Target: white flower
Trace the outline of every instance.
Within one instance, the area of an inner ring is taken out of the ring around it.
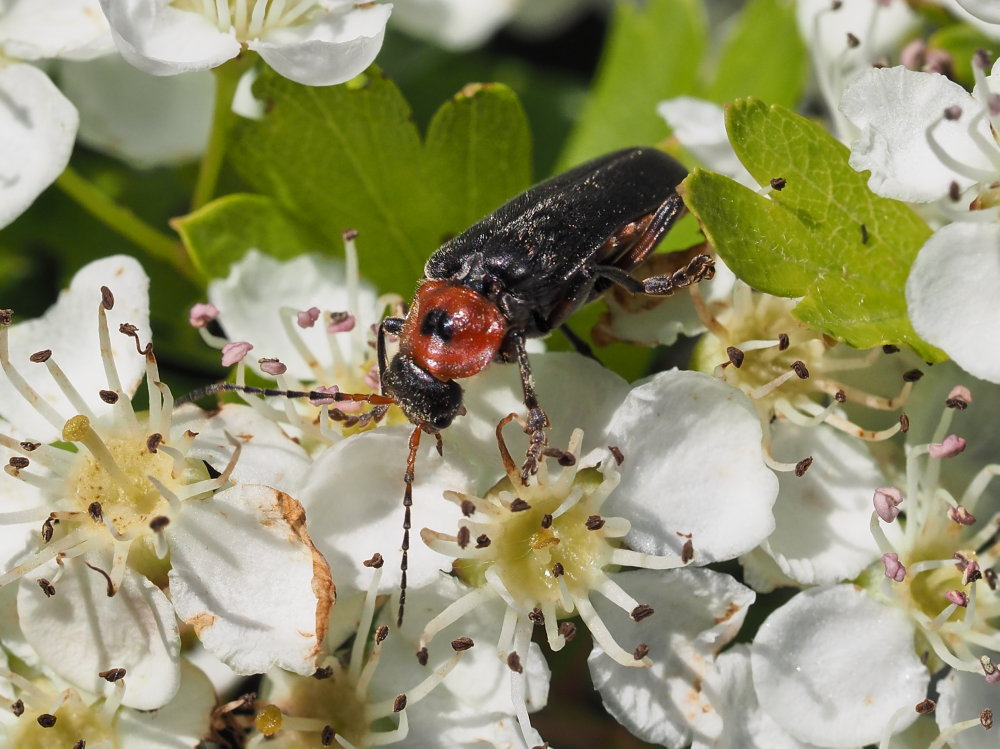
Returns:
[[[250,0],[224,0],[218,3],[199,0],[100,0],[119,50],[125,59],[145,72],[157,75],[171,75],[213,68],[237,56],[244,47],[255,51],[280,74],[298,83],[321,86],[342,83],[361,73],[374,59],[382,44],[385,26],[392,8],[390,4],[356,4],[350,0],[298,0],[294,2],[272,3]]]
[[[70,288],[42,319],[11,326],[9,310],[0,317],[0,392],[4,393],[0,448],[7,459],[5,484],[16,489],[18,508],[0,517],[4,524],[13,524],[2,558],[9,563],[0,585],[18,582],[18,611],[25,637],[58,674],[81,688],[95,693],[110,686],[93,683],[110,657],[133,674],[124,705],[153,710],[171,699],[178,686],[178,634],[171,604],[161,589],[165,581],[168,547],[176,550],[170,575],[178,612],[203,631],[250,619],[263,601],[283,601],[282,615],[273,618],[267,649],[245,638],[227,644],[230,652],[254,645],[253,657],[308,672],[322,636],[315,611],[329,609],[333,594],[325,564],[300,529],[301,509],[295,500],[269,487],[242,485],[218,492],[243,473],[235,468],[243,445],[191,408],[175,414],[170,390],[160,381],[151,346],[139,344],[140,330],[132,321],[148,320],[147,278],[134,259],[121,256],[94,262],[79,272]],[[271,483],[308,462],[300,449],[286,438],[247,419],[233,419],[228,422],[250,428],[246,453],[269,460],[270,471],[253,468],[254,477]],[[219,601],[233,580],[219,574],[216,562],[230,575],[241,572],[228,545],[236,544],[253,565],[253,581],[226,598],[228,609],[197,605],[200,596]],[[258,579],[255,565],[266,549],[285,577]],[[137,411],[130,401],[144,369],[149,393],[148,412]],[[221,473],[210,474],[203,457],[222,456]],[[229,534],[212,534],[210,524],[229,527]],[[312,620],[314,633],[298,619],[301,611]],[[112,342],[108,317],[120,324]],[[102,282],[114,283],[119,300],[114,295]],[[96,330],[86,323],[96,311]],[[28,376],[20,361],[36,369]],[[35,530],[28,541],[24,523]],[[239,536],[230,534],[241,519]],[[198,423],[201,435],[186,427]],[[48,342],[53,349],[34,350]]]

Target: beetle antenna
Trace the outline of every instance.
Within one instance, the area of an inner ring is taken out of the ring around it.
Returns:
[[[224,382],[220,382],[197,389],[182,396],[175,401],[175,407],[195,401],[205,396],[221,392],[238,392],[269,397],[304,398],[314,401],[317,405],[321,405],[325,402],[365,402],[375,405],[390,405],[396,402],[391,397],[375,393],[349,393],[317,391],[302,391],[267,388]]]
[[[397,619],[397,626],[401,627],[403,622],[406,596],[408,560],[408,555],[410,540],[412,493],[412,487],[414,479],[416,455],[419,447],[421,434],[425,428],[425,424],[418,424],[409,437],[406,470],[404,474],[404,492],[403,501],[404,513],[400,568],[401,572],[400,583],[400,592]]]

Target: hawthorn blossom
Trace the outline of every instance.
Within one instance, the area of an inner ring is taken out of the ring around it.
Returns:
[[[179,636],[174,611],[202,632],[206,645],[215,645],[214,634],[235,626],[237,633],[216,646],[238,666],[255,671],[258,664],[278,663],[301,672],[311,671],[321,638],[334,593],[326,565],[301,528],[301,505],[273,487],[241,483],[228,489],[244,445],[221,428],[214,432],[192,406],[183,414],[174,414],[172,394],[160,380],[151,344],[141,345],[139,323],[148,319],[147,278],[135,260],[119,255],[83,267],[56,305],[42,319],[12,326],[10,310],[0,318],[0,392],[4,397],[0,447],[7,458],[6,483],[18,504],[2,515],[5,569],[0,584],[17,586],[17,611],[25,639],[59,676],[87,692],[106,694],[111,687],[97,678],[111,660],[132,674],[123,705],[152,710],[168,702],[179,688]],[[305,463],[287,439],[251,425],[247,453],[267,454],[267,436],[275,438],[269,457]],[[266,641],[247,638],[248,613],[268,610],[262,600],[281,613],[269,618]],[[261,586],[255,565],[265,558],[285,570],[283,577]],[[145,372],[149,410],[140,412],[130,400]],[[212,455],[220,440],[229,446],[214,475],[201,456]],[[236,573],[254,574],[253,583],[232,591]],[[209,427],[203,437],[185,426],[184,419]],[[231,536],[206,536],[207,528],[224,526]],[[169,571],[172,599],[161,592]],[[120,323],[113,343],[109,318]],[[26,354],[46,342],[54,347]],[[26,374],[21,361],[37,369]],[[116,296],[102,281],[115,284]],[[96,326],[85,324],[96,313]]]
[[[351,0],[305,0],[289,4],[247,0],[226,0],[222,2],[203,2],[199,0],[100,0],[119,50],[126,60],[145,72],[155,75],[171,75],[213,68],[237,56],[245,49],[255,51],[281,75],[304,85],[325,86],[345,82],[362,72],[374,59],[382,45],[385,27],[393,5],[382,3],[355,3]]]
[[[1000,260],[995,252],[998,242],[997,181],[1000,177],[1000,147],[996,139],[995,75],[985,76],[988,61],[977,53],[973,67],[978,81],[972,95],[942,75],[895,68],[868,71],[845,93],[840,109],[861,131],[852,147],[851,166],[872,171],[868,186],[880,195],[913,202],[934,202],[953,223],[940,227],[921,249],[911,269],[905,289],[909,314],[918,335],[942,349],[970,374],[1000,383],[1000,355],[994,347],[981,345],[1000,322],[1000,315],[993,301],[993,291],[1000,280]]]
[[[848,746],[882,741],[882,745],[918,717],[913,707],[923,701],[932,674],[947,666],[962,676],[993,686],[1000,677],[994,665],[1000,646],[993,623],[998,611],[996,600],[996,502],[987,490],[1000,469],[995,463],[982,467],[960,494],[954,495],[940,481],[952,458],[964,451],[965,441],[950,433],[954,416],[974,406],[969,389],[958,385],[950,393],[932,441],[907,446],[905,482],[899,487],[885,486],[875,490],[869,527],[883,557],[854,585],[820,587],[799,594],[768,618],[753,645],[753,674],[759,700],[772,719],[795,737],[821,746]],[[976,746],[976,721],[968,714],[959,716],[954,706],[938,719],[942,734],[933,746],[956,741],[955,733],[968,729],[969,737],[951,745]],[[980,702],[962,705],[963,711],[988,709],[992,700],[987,697]]]
[[[252,249],[232,267],[228,278],[211,282],[208,292],[210,302],[193,307],[190,320],[208,344],[223,350],[223,365],[238,363],[236,384],[245,384],[245,361],[252,350],[260,353],[255,366],[249,364],[258,376],[275,379],[278,390],[365,393],[378,392],[380,387],[374,333],[382,308],[402,301],[392,295],[376,299],[373,288],[359,280],[357,255],[352,232],[345,235],[346,264],[314,254],[301,255],[289,261],[280,261]],[[289,429],[309,450],[317,450],[366,424],[361,404],[342,402],[333,407],[301,399],[265,399],[244,394],[244,400],[262,417]],[[208,324],[216,321],[223,327],[225,338],[209,332]],[[403,422],[402,414],[392,409],[389,421]]]

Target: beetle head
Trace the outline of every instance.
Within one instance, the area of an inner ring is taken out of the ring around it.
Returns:
[[[462,388],[452,380],[443,381],[436,378],[405,353],[396,353],[381,376],[382,391],[393,398],[413,424],[425,424],[436,430],[446,429],[457,415],[465,412],[462,403]]]

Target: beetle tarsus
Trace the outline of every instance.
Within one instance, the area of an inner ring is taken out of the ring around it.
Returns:
[[[649,277],[641,282],[641,292],[648,295],[659,296],[670,295],[676,290],[688,287],[703,280],[708,280],[714,277],[715,268],[713,259],[708,255],[703,254],[695,257],[683,268],[669,275]]]

